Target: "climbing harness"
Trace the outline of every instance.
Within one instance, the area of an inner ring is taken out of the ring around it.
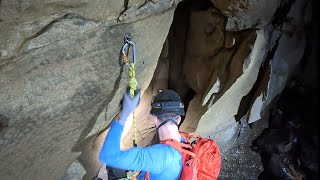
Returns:
[[[129,33],[124,36],[124,44],[121,49],[122,57],[122,63],[120,64],[124,64],[128,66],[129,66],[129,80],[130,94],[132,98],[134,97],[134,93],[137,88],[137,82],[135,78],[135,72],[136,54],[135,44],[132,40],[132,38],[130,34]],[[133,112],[133,120],[134,132],[134,136],[133,145],[136,146],[137,146],[137,130],[135,116],[135,112]],[[131,46],[132,52],[132,62],[129,62],[128,59],[130,48]]]

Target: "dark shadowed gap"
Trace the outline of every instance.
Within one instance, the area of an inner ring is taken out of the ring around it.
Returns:
[[[236,121],[240,121],[240,120],[251,108],[251,106],[254,102],[256,97],[258,97],[262,92],[263,94],[263,98],[265,98],[265,94],[267,94],[267,86],[268,84],[271,67],[270,66],[270,62],[273,58],[276,51],[278,47],[281,36],[275,41],[275,43],[272,48],[267,54],[267,56],[265,60],[260,67],[257,79],[253,87],[247,95],[242,98],[237,115],[235,117]]]
[[[276,106],[270,109],[269,126],[257,139],[252,142],[252,149],[260,153],[264,167],[264,171],[260,174],[259,179],[318,179],[318,130],[317,125],[318,121],[319,93],[318,71],[319,67],[319,48],[318,44],[319,40],[319,24],[313,16],[312,28],[306,27],[307,43],[306,50],[300,63],[295,70],[292,78],[281,94],[277,98]]]
[[[214,6],[210,0],[195,1],[193,0],[185,0],[180,2],[177,7],[175,11],[173,21],[169,31],[168,37],[169,49],[168,53],[169,57],[169,71],[168,88],[173,90],[177,92],[180,96],[185,106],[185,110],[187,113],[188,106],[190,102],[196,94],[195,90],[190,87],[187,83],[184,75],[184,71],[183,67],[185,59],[185,53],[187,38],[189,27],[190,14],[192,10],[205,10]],[[183,123],[184,118],[183,116],[182,121]]]

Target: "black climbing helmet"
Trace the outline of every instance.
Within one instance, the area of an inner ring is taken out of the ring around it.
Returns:
[[[150,114],[158,116],[167,113],[172,113],[183,116],[185,115],[184,106],[182,102],[181,101],[180,97],[175,91],[171,90],[162,90],[155,96],[152,103],[151,104],[151,109]]]

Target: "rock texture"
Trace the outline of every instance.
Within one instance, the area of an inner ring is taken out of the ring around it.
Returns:
[[[195,91],[199,93],[205,88],[205,82],[211,77],[209,72],[212,72],[212,70],[202,71],[198,71],[201,69],[205,69],[211,66],[213,60],[209,58],[217,54],[221,50],[224,45],[224,32],[225,18],[218,14],[214,14],[216,13],[214,9],[205,11],[192,11],[190,14],[189,24],[186,43],[185,46],[186,49],[183,70],[186,81],[191,88]],[[197,68],[196,70],[193,68]]]
[[[228,17],[226,26],[226,30],[230,30],[235,31],[247,29],[252,28],[262,28],[266,25],[270,23],[277,9],[281,2],[277,0],[226,0],[228,1],[222,0],[211,0],[217,8],[221,10],[221,13]]]
[[[130,32],[137,46],[136,78],[143,93],[142,102],[137,110],[139,145],[145,146],[156,141],[154,128],[148,112],[149,105],[158,88],[169,88],[178,92],[184,101],[187,112],[180,129],[189,132],[195,131],[203,136],[215,139],[222,153],[223,161],[220,179],[257,179],[263,168],[259,154],[251,149],[251,142],[268,126],[269,110],[277,96],[281,94],[305,53],[307,43],[305,30],[312,17],[310,1],[298,0],[238,0],[205,0],[201,1],[189,0],[182,1],[168,0],[146,1],[142,0],[116,1],[73,1],[63,2],[58,0],[48,1],[6,1],[0,3],[0,177],[4,179],[58,179],[62,177],[73,162],[80,162],[84,169],[80,174],[85,179],[90,179],[100,168],[97,155],[110,121],[119,110],[119,104],[128,81],[128,67],[119,67],[119,55],[125,33]],[[126,125],[122,143],[123,148],[131,147],[133,136],[132,118]],[[279,160],[283,160],[285,156],[273,155],[269,164],[273,165]],[[303,156],[305,165],[313,171],[314,165]],[[284,151],[292,146],[287,144],[279,148]]]
[[[126,11],[117,19],[123,5],[120,1],[97,1],[93,3],[84,1],[71,1],[67,2],[57,1],[27,1],[21,2],[1,1],[0,20],[1,43],[0,70],[0,128],[0,173],[1,179],[60,179],[70,165],[81,153],[82,146],[85,145],[86,139],[92,129],[99,129],[103,125],[95,123],[100,113],[105,109],[108,113],[107,122],[102,122],[107,125],[111,119],[118,111],[120,101],[128,80],[127,67],[119,68],[119,51],[123,43],[123,37],[126,32],[130,32],[137,46],[137,53],[136,76],[140,87],[144,91],[149,84],[172,20],[175,1],[160,1],[153,3],[148,3],[143,6],[141,0],[130,7],[125,6]]]
[[[179,92],[188,106],[188,111],[180,129],[189,132],[196,131],[202,135],[216,140],[222,152],[224,161],[220,178],[225,179],[236,179],[240,177],[254,179],[263,171],[261,159],[258,153],[252,151],[251,143],[267,126],[267,121],[269,114],[269,109],[277,96],[281,93],[304,54],[306,45],[305,26],[310,20],[307,1],[253,1],[249,0],[231,1],[212,0],[213,4],[204,1],[198,3],[187,1],[178,6],[169,35],[169,42],[170,72],[169,87]]]
[[[260,134],[263,129],[267,127],[268,124],[266,120],[262,120],[250,127],[245,116],[239,121],[239,123],[237,126],[237,136],[233,138],[232,145],[229,149],[223,156],[222,166],[221,171],[219,177],[221,179],[256,179],[259,175],[264,169],[261,163],[261,158],[259,154],[251,150],[251,142],[256,139],[258,134]]]
[[[83,178],[83,177],[86,173],[85,169],[82,166],[78,161],[74,161],[68,169],[65,176],[61,179],[64,180],[78,180]]]
[[[256,81],[260,66],[262,62],[266,55],[266,48],[267,32],[263,30],[257,31],[257,37],[251,53],[247,60],[249,63],[243,71],[239,78],[235,77],[236,80],[224,93],[211,107],[209,107],[207,112],[202,116],[197,128],[198,132],[206,136],[210,136],[215,139],[216,139],[220,146],[223,151],[228,149],[224,145],[226,134],[231,127],[233,123],[229,125],[228,121],[235,122],[234,116],[237,114],[239,105],[242,98],[244,96],[248,93]],[[240,60],[237,57],[234,61]],[[239,68],[239,66],[235,66],[234,68]],[[212,120],[213,115],[214,113],[214,120]],[[211,134],[214,132],[215,135]],[[240,66],[240,67],[242,71],[242,67]]]

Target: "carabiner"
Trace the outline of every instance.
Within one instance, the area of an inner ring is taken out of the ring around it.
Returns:
[[[136,62],[136,53],[135,44],[132,40],[132,38],[130,34],[128,32],[124,37],[124,44],[121,49],[122,57],[123,62],[120,64],[125,63],[125,65],[130,66],[130,62],[128,62],[128,58],[130,47],[132,48],[133,52],[132,59],[132,63],[135,64]]]

